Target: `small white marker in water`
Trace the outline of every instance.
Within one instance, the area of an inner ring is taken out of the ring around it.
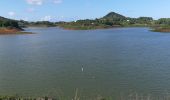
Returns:
[[[83,65],[82,67],[82,73],[84,70]]]

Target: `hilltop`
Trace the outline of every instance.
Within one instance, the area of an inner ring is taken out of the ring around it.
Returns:
[[[101,19],[111,19],[109,20],[116,19],[126,19],[126,17],[120,14],[113,12],[111,12],[109,13]]]

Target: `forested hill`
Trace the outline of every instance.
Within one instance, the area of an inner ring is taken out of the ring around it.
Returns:
[[[134,26],[132,25],[136,26],[139,25],[143,26],[147,25],[151,25],[153,21],[153,18],[151,17],[145,17],[133,18],[124,16],[120,14],[113,12],[108,13],[106,16],[105,16],[100,19],[100,20],[104,20],[106,22],[111,24],[109,25],[113,25],[128,26]]]
[[[0,16],[0,27],[4,27],[15,28],[20,28],[18,22],[18,21],[6,18]]]
[[[45,21],[29,22],[22,20],[14,20],[2,17],[0,17],[0,27],[7,27],[14,28],[27,27],[31,26],[33,27],[37,27],[48,26],[46,27],[53,26],[60,26],[64,28],[71,29],[93,29],[108,28],[120,26],[140,26],[151,25],[153,21],[154,20],[150,17],[146,17],[132,18],[124,16],[120,14],[113,12],[111,12],[101,18],[91,19],[79,20],[72,22],[53,22]]]
[[[124,16],[120,14],[113,12],[112,12],[108,13],[108,14],[101,18],[92,19],[78,20],[75,22],[68,22],[58,23],[58,25],[66,29],[76,29],[81,30],[85,29],[83,30],[92,29],[98,29],[107,28],[118,27],[135,26],[150,26],[152,25],[154,20],[153,19],[152,17],[146,17],[132,18]]]
[[[111,19],[109,20],[114,19],[126,19],[126,17],[117,13],[113,12],[108,13],[107,15],[102,18],[103,19]]]

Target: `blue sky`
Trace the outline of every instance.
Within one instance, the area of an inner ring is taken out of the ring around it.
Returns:
[[[42,20],[57,21],[70,21],[80,19],[90,19],[99,18],[103,16],[112,11],[122,14],[126,16],[133,17],[147,16],[152,17],[156,19],[163,17],[170,17],[170,8],[169,3],[170,5],[170,0],[0,0],[0,16],[2,16],[15,19],[22,19],[32,21]]]

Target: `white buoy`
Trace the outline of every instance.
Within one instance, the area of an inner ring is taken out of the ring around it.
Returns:
[[[82,67],[82,73],[84,70],[83,65]]]

